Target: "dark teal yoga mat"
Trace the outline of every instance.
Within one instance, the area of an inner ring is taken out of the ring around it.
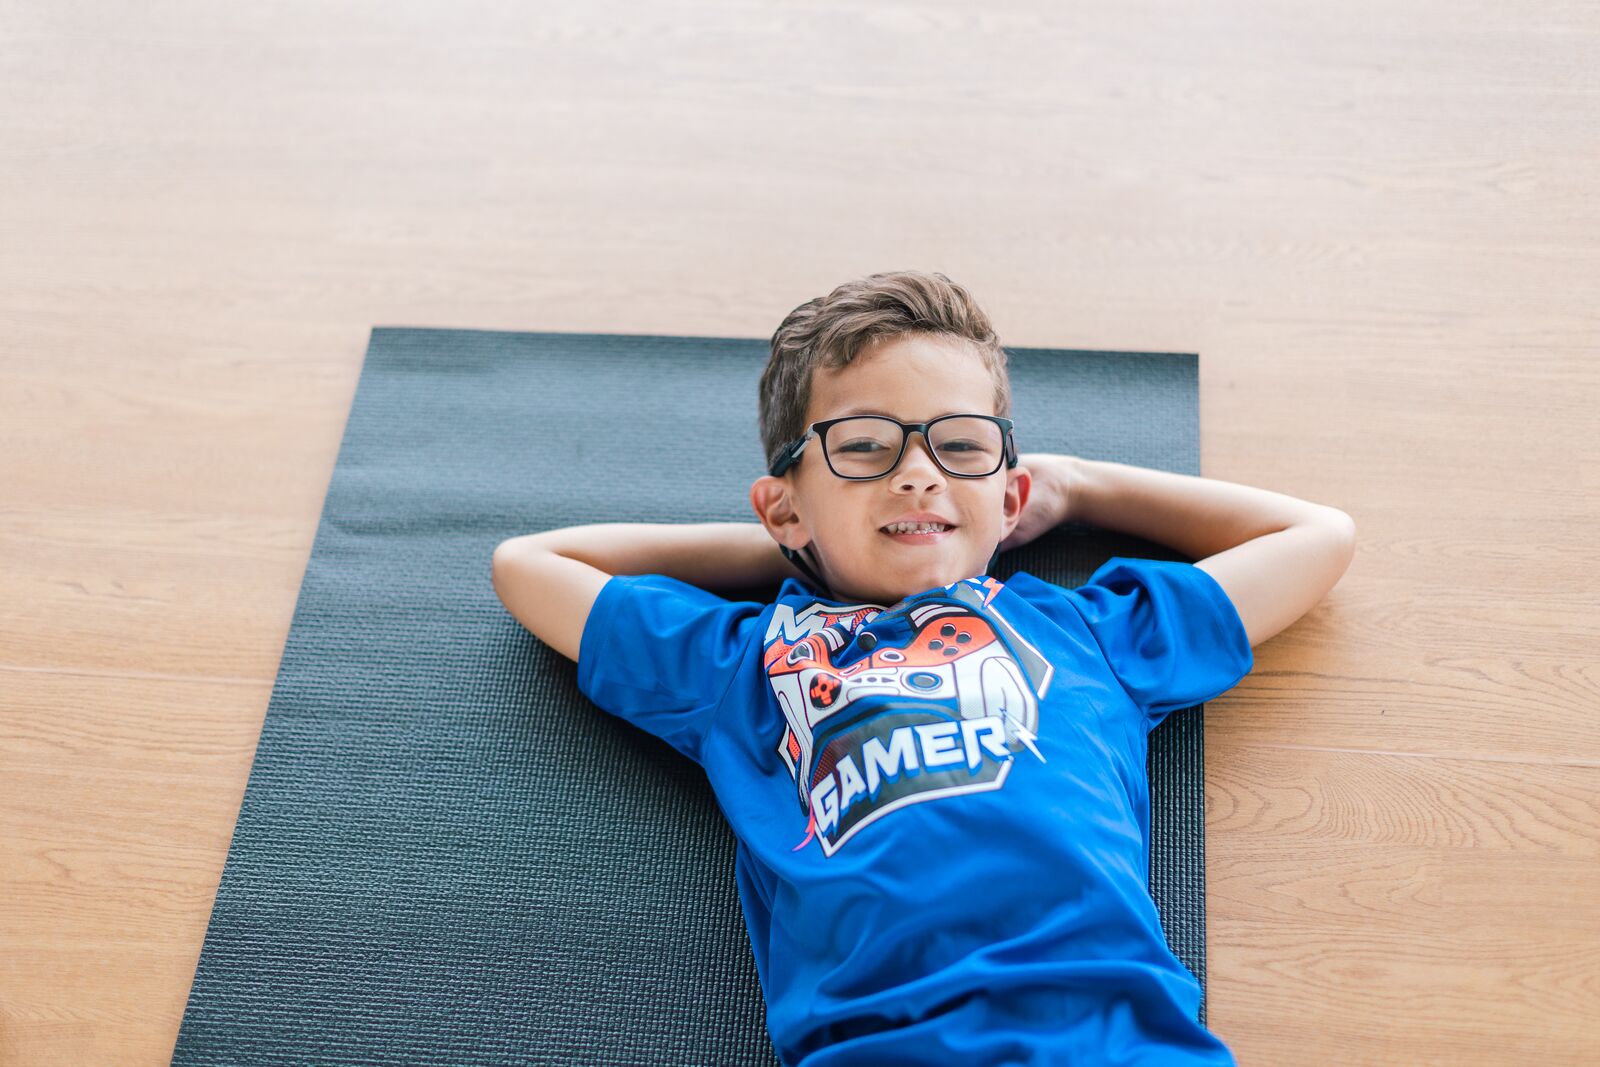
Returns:
[[[764,470],[755,412],[767,341],[747,339],[375,328],[372,333],[178,1039],[174,1064],[776,1064],[735,886],[734,841],[701,769],[660,740],[594,707],[577,691],[575,665],[528,634],[499,604],[488,574],[494,546],[514,534],[592,522],[752,521],[747,488]],[[1009,348],[1018,449],[1066,453],[1199,474],[1196,355]],[[1151,888],[1172,950],[1205,984],[1202,707],[1171,714],[1151,736]],[[1147,541],[1069,525],[999,559],[999,579],[1020,570],[1075,588],[1111,555],[1183,558]],[[667,435],[692,410],[696,432]],[[770,600],[776,588],[724,595]]]

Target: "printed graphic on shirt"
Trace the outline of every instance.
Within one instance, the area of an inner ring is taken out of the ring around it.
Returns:
[[[855,652],[869,650],[846,668],[833,662],[862,627],[883,612],[877,605],[846,607],[814,603],[800,611],[779,603],[764,639],[763,665],[787,724],[778,750],[796,783],[800,812],[809,817],[802,848],[815,836],[828,857],[865,826],[910,804],[1002,787],[1016,753],[1025,748],[1044,761],[1035,743],[1039,705],[1054,673],[1053,665],[990,605],[1002,584],[991,577],[966,579],[907,599],[899,609],[910,631],[899,639],[858,640]]]

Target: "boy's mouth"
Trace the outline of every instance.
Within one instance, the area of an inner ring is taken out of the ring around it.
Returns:
[[[926,545],[939,543],[950,536],[956,527],[952,525],[937,526],[933,524],[923,524],[909,525],[893,524],[889,527],[879,529],[892,540],[909,545]]]

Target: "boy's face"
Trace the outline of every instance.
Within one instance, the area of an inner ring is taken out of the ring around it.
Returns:
[[[892,606],[909,595],[982,574],[997,546],[1017,525],[1031,488],[1031,474],[1021,465],[979,479],[950,476],[933,461],[922,433],[911,435],[899,464],[881,479],[856,481],[839,478],[829,468],[817,437],[808,442],[799,462],[778,478],[763,476],[752,485],[751,498],[756,513],[775,540],[796,551],[811,546],[810,561],[839,599]],[[953,412],[994,415],[994,383],[984,364],[965,342],[947,336],[915,333],[875,341],[863,349],[849,366],[815,371],[806,424],[853,414],[885,414],[904,422],[923,422]],[[933,513],[955,528],[925,544],[895,539],[880,528],[908,513]]]

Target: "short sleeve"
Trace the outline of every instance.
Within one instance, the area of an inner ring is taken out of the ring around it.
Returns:
[[[1171,712],[1200,704],[1229,690],[1253,669],[1253,653],[1242,621],[1224,589],[1203,568],[1184,562],[1114,557],[1101,566],[1083,586],[1063,592],[1100,647],[1109,667],[1145,715],[1147,731],[1155,728]]]
[[[691,584],[662,574],[613,576],[604,584],[584,624],[577,667],[577,687],[597,706],[670,743],[678,751],[699,763],[701,746],[720,698],[726,691],[755,635],[764,605],[751,601],[730,601]]]

